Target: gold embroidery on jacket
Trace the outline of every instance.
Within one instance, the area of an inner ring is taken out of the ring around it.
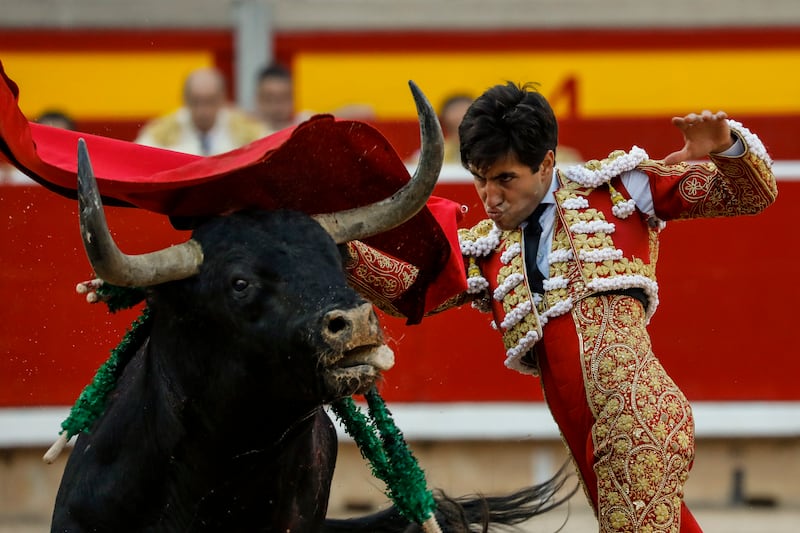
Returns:
[[[392,301],[399,297],[407,291],[418,277],[419,271],[418,267],[387,255],[359,241],[350,241],[347,245],[349,256],[345,265],[348,281],[357,291],[384,311],[395,316],[403,316],[392,304]]]
[[[577,304],[573,313],[581,347],[586,395],[595,421],[592,432],[598,488],[598,518],[601,532],[624,531],[677,533],[680,528],[680,509],[684,487],[694,454],[694,423],[689,403],[653,354],[646,329],[643,309],[634,298],[615,295],[586,298]]]
[[[528,332],[540,330],[539,319],[533,308],[533,297],[528,286],[527,282],[522,282],[509,291],[501,301],[504,314],[506,316],[522,303],[529,302],[532,307],[530,312],[524,314],[520,321],[506,328],[502,333],[504,345],[507,349],[516,347],[520,341]],[[518,253],[512,257],[508,264],[502,266],[499,270],[496,281],[496,286],[500,286],[511,274],[517,274],[525,276],[525,267],[522,253]],[[498,254],[515,245],[522,245],[522,232],[519,230],[505,231],[501,237],[501,244]]]
[[[562,209],[563,225],[569,228],[578,223],[591,223],[600,224],[600,231],[585,233],[577,233],[571,230],[554,233],[553,250],[572,248],[574,254],[573,261],[579,266],[580,282],[573,271],[570,277],[567,292],[574,302],[593,293],[602,292],[604,280],[609,280],[609,285],[615,289],[637,287],[644,290],[649,302],[647,311],[648,319],[655,311],[658,304],[658,289],[655,270],[655,258],[657,257],[658,239],[657,231],[649,230],[650,263],[645,263],[642,258],[631,256],[595,261],[581,259],[581,254],[589,254],[604,250],[616,250],[613,235],[617,224],[626,224],[631,222],[619,220],[610,223],[602,211],[590,206],[584,209]],[[590,194],[594,189],[585,188],[571,181],[563,175],[559,175],[562,185],[555,195],[560,206],[568,200]],[[559,299],[547,297],[548,303],[552,307]],[[557,267],[562,271],[569,269],[569,265]]]
[[[684,175],[678,187],[678,191],[682,199],[690,205],[688,209],[673,218],[679,219],[733,216],[759,213],[773,202],[777,195],[777,189],[773,175],[766,162],[748,151],[740,157],[728,158],[711,155],[713,163],[691,166],[685,163],[679,165]],[[665,165],[661,162],[652,160],[641,164],[638,168],[657,176],[674,176],[676,172],[675,165]],[[724,168],[724,175],[719,171],[720,167]]]

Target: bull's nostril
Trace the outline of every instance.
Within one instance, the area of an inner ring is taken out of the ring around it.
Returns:
[[[334,334],[338,333],[348,328],[349,322],[343,317],[336,317],[331,319],[328,323],[327,327],[328,331]]]

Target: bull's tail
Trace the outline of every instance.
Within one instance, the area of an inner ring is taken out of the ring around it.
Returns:
[[[493,525],[508,526],[517,525],[553,509],[566,502],[578,489],[579,484],[565,490],[565,486],[570,476],[565,465],[554,477],[544,483],[525,488],[505,496],[484,496],[480,495],[452,498],[440,491],[435,491],[435,499],[437,504],[436,517],[443,533],[477,531],[490,532]],[[393,506],[385,510],[362,517],[348,519],[327,519],[323,532],[333,533],[337,532],[410,533],[423,531],[419,525],[411,523]]]

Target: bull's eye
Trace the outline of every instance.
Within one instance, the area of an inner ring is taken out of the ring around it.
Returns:
[[[238,292],[242,292],[242,291],[246,290],[249,285],[249,281],[242,279],[235,279],[232,285],[234,290]]]

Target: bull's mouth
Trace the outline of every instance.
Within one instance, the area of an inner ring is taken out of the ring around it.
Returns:
[[[335,368],[344,369],[351,369],[355,367],[368,366],[373,367],[380,371],[388,370],[394,366],[394,355],[392,350],[384,343],[379,345],[362,346],[345,352],[339,360],[334,365]]]
[[[380,378],[381,372],[388,370],[394,365],[394,353],[386,344],[372,344],[354,348],[345,352],[328,366],[325,373],[325,380],[328,390],[337,397],[342,397],[354,394],[364,394]]]

